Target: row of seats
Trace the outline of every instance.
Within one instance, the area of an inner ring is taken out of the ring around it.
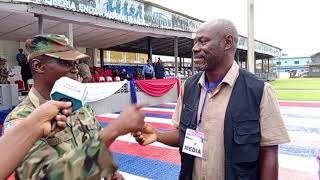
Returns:
[[[109,69],[111,68],[106,68],[104,71],[103,68],[99,67],[90,67],[90,69],[92,76],[92,82],[116,82],[121,81],[120,74],[116,75],[118,74],[112,73],[116,71]]]
[[[117,75],[114,79],[110,76],[107,76],[105,77],[99,74],[95,74],[94,76],[93,74],[92,81],[93,82],[115,82],[113,81],[117,82],[121,81],[120,77],[118,76]]]
[[[91,74],[94,76],[102,76],[104,77],[106,82],[108,82],[107,78],[110,77],[111,77],[112,81],[117,81],[118,78],[116,77],[120,77],[120,80],[127,79],[141,79],[142,77],[142,70],[143,66],[141,65],[132,66],[132,65],[106,65],[102,68],[103,67],[90,67]],[[99,82],[98,78],[95,78],[96,82]]]

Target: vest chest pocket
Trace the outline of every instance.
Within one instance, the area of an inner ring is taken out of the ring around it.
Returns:
[[[260,142],[260,127],[259,123],[255,122],[252,122],[251,124],[243,126],[234,127],[234,139],[235,143],[240,145],[243,144],[257,143]]]
[[[258,160],[260,148],[261,133],[260,132],[260,122],[258,117],[253,117],[255,118],[250,118],[242,119],[244,118],[235,119],[233,122],[233,140],[235,144],[233,149],[234,159],[235,162],[253,162]]]
[[[189,127],[191,123],[193,116],[194,111],[190,105],[186,103],[184,103],[183,106],[181,113],[180,120],[180,128],[182,125],[184,129]]]
[[[190,125],[192,120],[193,115],[193,111],[191,106],[185,103],[184,102],[182,109],[180,118],[179,131],[180,135],[179,140],[179,145],[181,149],[182,147],[184,142],[185,132],[186,134],[186,129],[189,128]]]
[[[260,148],[260,139],[261,139],[259,118],[245,118],[245,120],[243,118],[233,121],[233,139],[234,143],[232,151],[232,158],[234,162],[233,164],[233,168],[235,171],[237,180],[253,180],[258,179],[256,172],[258,171]]]

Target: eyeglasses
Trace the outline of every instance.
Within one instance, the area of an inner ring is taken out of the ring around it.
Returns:
[[[78,59],[77,61],[70,61],[66,60],[56,59],[59,64],[66,67],[76,67],[79,63]]]

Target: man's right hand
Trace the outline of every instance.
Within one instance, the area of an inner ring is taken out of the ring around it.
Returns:
[[[119,129],[120,135],[124,135],[131,132],[136,132],[141,130],[144,126],[144,114],[139,110],[143,107],[141,106],[130,106],[124,110],[118,117],[114,123]]]
[[[142,130],[135,133],[132,135],[134,136],[136,141],[141,145],[146,146],[144,145],[148,145],[156,141],[157,141],[158,137],[158,133],[156,129],[152,126],[146,123]]]
[[[141,130],[144,126],[144,115],[141,111],[140,113],[141,106],[130,106],[126,108],[125,109],[120,115],[119,115],[117,119],[111,122],[109,126],[112,127],[112,131],[114,131],[115,135],[118,136],[124,135],[131,132],[136,132]],[[107,127],[106,129],[103,131],[107,131]]]
[[[100,132],[100,136],[105,143],[105,144],[108,148],[114,140],[119,136],[124,135],[131,132],[136,132],[141,131],[144,126],[144,115],[140,110],[142,106],[130,106],[123,111],[116,120],[112,121],[104,130]]]
[[[51,133],[51,122],[53,119],[57,121],[57,129],[56,127],[55,131],[63,130],[66,126],[66,123],[67,119],[71,114],[71,105],[73,105],[69,102],[66,102],[50,100],[36,108],[27,118],[28,120],[33,122],[36,126],[41,127],[38,129],[41,129],[42,133],[41,132],[41,137],[49,135]],[[59,112],[60,110],[63,114],[58,114]]]

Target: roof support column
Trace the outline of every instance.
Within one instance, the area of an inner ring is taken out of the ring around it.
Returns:
[[[97,52],[98,52],[96,48],[92,48],[92,52],[93,66],[95,66],[96,68],[97,64]]]
[[[255,73],[255,67],[254,69],[255,63],[254,45],[254,0],[247,0],[248,6],[248,16],[247,14],[248,22],[248,40],[247,63],[247,70],[252,73]]]
[[[179,70],[181,74],[182,71],[182,57],[180,55],[179,60]]]
[[[256,66],[257,66],[257,61],[256,58],[254,58],[254,71],[252,73],[255,73],[256,72],[256,69],[257,67]],[[254,56],[255,57],[255,56]],[[249,64],[248,65],[249,65]]]
[[[185,58],[183,56],[182,63],[182,67],[185,67]]]
[[[38,34],[43,34],[44,33],[43,28],[43,15],[36,15],[34,16],[38,17]]]
[[[89,66],[96,66],[96,49],[92,48],[86,48],[86,54],[90,56],[91,57],[89,62]]]
[[[177,76],[178,68],[178,37],[174,37],[174,50],[175,64],[175,76]]]
[[[153,55],[152,50],[152,37],[148,37],[147,40],[148,38],[148,60],[149,58],[152,62],[152,53]]]
[[[103,69],[104,63],[104,53],[103,49],[100,49],[100,65]]]
[[[111,53],[108,49],[107,54],[107,62],[111,62]]]
[[[185,76],[186,72],[185,74],[186,69],[185,66],[186,68],[185,63],[185,58],[183,56],[182,61],[183,73]]]
[[[68,25],[68,34],[69,44],[73,47],[74,47],[73,40],[73,25],[74,24],[70,23]]]

